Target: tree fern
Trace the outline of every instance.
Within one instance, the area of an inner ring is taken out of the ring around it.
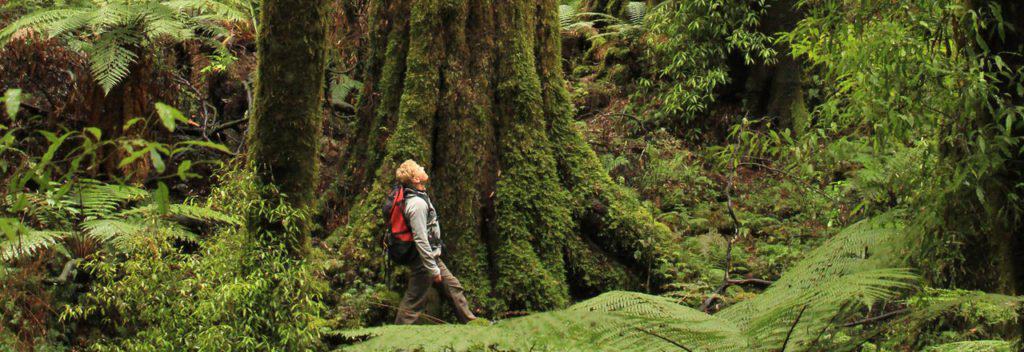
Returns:
[[[23,16],[0,31],[0,45],[5,45],[18,33],[24,31],[40,32],[51,38],[61,38],[72,48],[86,53],[89,59],[91,72],[96,80],[107,93],[128,75],[130,65],[138,60],[141,50],[164,41],[177,42],[195,39],[198,33],[222,35],[227,31],[215,29],[220,28],[219,21],[232,21],[251,16],[243,16],[240,7],[245,1],[237,0],[215,1],[211,0],[141,1],[124,0],[108,1],[93,0],[85,2],[76,2],[73,6],[43,9]],[[213,44],[217,41],[207,41]]]
[[[345,336],[356,339],[369,338],[367,341],[345,349],[349,351],[380,351],[417,349],[425,351],[503,350],[516,351],[536,350],[557,351],[679,351],[681,345],[694,351],[709,350],[723,350],[742,351],[749,347],[748,341],[732,323],[678,304],[667,298],[631,292],[610,292],[563,310],[543,313],[499,322],[491,326],[463,326],[445,325],[423,326],[390,326],[346,332]]]
[[[469,326],[392,326],[345,332],[345,337],[368,340],[345,349],[355,351],[375,351],[421,349],[425,351],[494,349],[501,350],[613,351],[659,351],[663,350],[724,351],[779,350],[785,343],[788,351],[803,350],[825,330],[835,328],[836,319],[854,308],[872,306],[874,302],[893,298],[912,286],[916,276],[903,269],[892,268],[892,257],[881,249],[893,241],[900,229],[893,215],[885,215],[850,227],[812,252],[761,295],[728,308],[713,316],[678,304],[667,298],[627,292],[611,292],[562,310],[502,321],[489,327]]]

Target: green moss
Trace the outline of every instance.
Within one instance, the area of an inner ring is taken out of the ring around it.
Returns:
[[[408,32],[396,27],[387,34],[389,44],[407,42],[408,50],[400,60],[405,70],[383,69],[380,73],[396,79],[381,90],[400,88],[401,98],[397,107],[382,103],[375,113],[381,117],[376,128],[387,133],[387,141],[366,147],[385,154],[367,191],[360,196],[349,213],[349,223],[330,240],[340,254],[367,263],[340,269],[335,272],[349,280],[379,277],[380,260],[375,259],[375,232],[383,228],[376,210],[379,197],[387,192],[396,162],[412,157],[427,165],[433,177],[430,191],[439,212],[447,250],[445,259],[467,288],[468,298],[491,311],[510,309],[544,310],[568,305],[571,296],[588,296],[613,288],[640,288],[656,260],[651,257],[635,258],[635,254],[657,249],[653,243],[668,236],[668,228],[656,222],[632,195],[612,182],[580,134],[573,129],[572,108],[561,75],[556,1],[515,0],[495,3],[423,1],[404,8],[397,6],[381,18],[410,18]],[[582,222],[597,213],[597,228]]]
[[[326,11],[322,0],[281,1],[269,0],[262,5],[261,18],[266,30],[261,31],[257,41],[259,61],[254,110],[248,133],[249,159],[256,169],[261,183],[276,186],[268,189],[262,195],[271,204],[283,203],[301,210],[311,205],[319,171],[318,155],[322,116],[321,108],[325,70]],[[304,252],[304,235],[296,232],[286,235],[287,224],[268,222],[265,215],[254,209],[249,222],[255,233],[272,233],[279,237],[267,244],[274,247],[278,241],[294,253]]]

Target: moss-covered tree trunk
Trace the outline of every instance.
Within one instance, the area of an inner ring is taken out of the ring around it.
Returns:
[[[261,9],[261,29],[257,42],[258,66],[252,118],[249,125],[248,144],[249,158],[263,184],[272,185],[276,190],[263,192],[263,197],[271,206],[283,202],[296,209],[304,209],[312,203],[318,174],[318,150],[321,131],[323,90],[325,70],[326,11],[323,0],[264,0]],[[280,245],[296,256],[302,254],[307,239],[302,231],[285,231],[287,224],[267,218],[265,214],[252,214],[250,221],[251,231],[272,237],[267,245]]]
[[[379,272],[375,237],[383,227],[376,207],[393,182],[394,167],[409,157],[425,164],[432,175],[430,192],[439,212],[446,245],[446,261],[470,292],[468,296],[493,309],[545,309],[566,305],[572,297],[584,297],[615,288],[639,288],[665,280],[660,264],[672,250],[668,228],[657,222],[632,194],[612,181],[576,127],[561,70],[556,0],[388,0],[371,1],[370,52],[364,60],[364,89],[355,141],[347,152],[343,174],[354,198],[348,225],[336,231],[333,241],[338,248],[364,247],[362,254],[347,252],[345,257],[371,272]]]

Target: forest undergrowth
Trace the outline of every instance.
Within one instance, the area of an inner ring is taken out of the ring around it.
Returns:
[[[11,1],[0,4],[0,181],[0,351],[319,351],[1015,351],[1022,350],[1024,171],[1024,6],[1013,1],[693,0],[636,1],[588,0],[511,1],[492,8],[485,2],[338,0],[308,1],[322,18],[296,27],[294,45],[325,61],[309,71],[324,80],[277,80],[281,92],[303,92],[303,114],[258,87],[259,60],[267,53],[275,0]],[[485,320],[459,326],[444,304],[431,303],[418,326],[391,326],[408,269],[389,265],[376,242],[378,194],[389,181],[389,165],[415,155],[441,173],[430,187],[444,212],[441,223],[464,245],[446,258],[466,285],[471,307]],[[272,107],[311,118],[253,133],[254,114],[273,118]],[[253,161],[256,141],[263,156],[290,149],[271,169]],[[513,267],[546,276],[508,275]],[[497,223],[531,231],[506,234]]]

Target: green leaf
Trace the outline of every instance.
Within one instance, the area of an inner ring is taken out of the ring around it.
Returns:
[[[164,127],[173,133],[177,121],[186,122],[188,121],[182,113],[177,109],[163,103],[156,103],[155,105],[157,112]]]
[[[124,123],[123,128],[125,130],[127,130],[137,123],[143,121],[143,119],[138,117],[130,119]]]
[[[126,158],[122,159],[118,166],[120,169],[130,164],[144,155],[148,152],[152,150],[152,147],[148,147],[135,151],[130,151],[130,155]]]
[[[185,160],[180,163],[178,167],[177,172],[178,177],[182,180],[187,180],[189,175],[190,175],[189,171],[192,165],[192,160]]]
[[[150,158],[152,162],[154,167],[158,173],[162,173],[165,171],[166,167],[162,157],[158,151],[153,147],[150,151]]]
[[[19,110],[22,99],[22,89],[10,89],[5,92],[4,97],[4,103],[6,108],[6,112],[8,116],[11,120],[14,120]]]
[[[102,136],[102,130],[96,127],[87,127],[84,131],[92,135],[97,141],[101,140]]]

